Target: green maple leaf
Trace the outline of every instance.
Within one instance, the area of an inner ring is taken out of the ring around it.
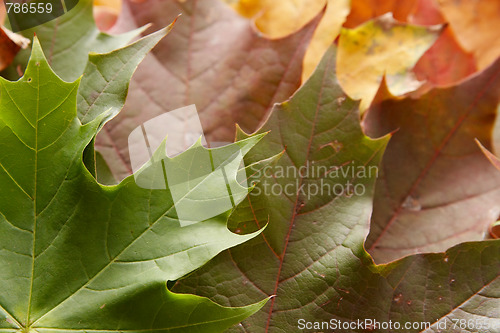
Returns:
[[[135,37],[139,35],[145,28],[140,28],[118,35],[111,35],[100,31],[96,26],[93,15],[93,0],[79,0],[77,5],[72,9],[63,15],[53,20],[30,29],[24,30],[21,33],[28,38],[32,38],[35,34],[40,42],[49,63],[54,71],[63,79],[69,81],[76,80],[82,73],[87,63],[88,53],[106,53],[125,46]],[[14,63],[11,67],[8,76],[14,79],[18,73],[13,69],[18,66],[24,69],[27,63],[29,55],[29,50],[23,50],[16,58]]]
[[[127,95],[130,81],[137,67],[155,45],[170,32],[175,23],[175,20],[172,24],[127,46],[104,54],[90,53],[79,85],[77,100],[78,117],[84,125],[104,113],[108,115],[102,122],[100,127],[104,126],[105,122],[117,115],[124,105]],[[89,170],[102,184],[116,184],[116,181],[99,153],[94,151],[94,144],[90,144],[84,154],[84,161]]]
[[[228,231],[226,223],[230,210],[215,216],[199,214],[197,223],[181,228],[170,191],[139,188],[131,177],[112,187],[99,185],[82,163],[82,153],[110,112],[102,113],[83,125],[77,117],[77,93],[80,80],[70,83],[64,82],[52,72],[36,39],[25,75],[15,83],[0,78],[0,286],[0,332],[45,332],[84,331],[117,332],[121,331],[196,332],[219,332],[257,311],[266,301],[239,308],[225,308],[199,296],[175,294],[166,289],[166,281],[178,279],[205,263],[222,250],[253,238],[256,234],[240,236]],[[227,188],[216,188],[213,173],[197,186],[214,195]],[[261,135],[235,143],[244,154],[261,139]],[[174,159],[165,158],[164,162],[181,168],[186,162],[182,153]],[[234,183],[238,169],[233,167],[226,170],[229,181]],[[234,200],[241,201],[242,194]]]
[[[256,196],[250,195],[234,214],[233,222],[240,231],[251,232],[268,223],[261,235],[218,256],[207,265],[176,285],[174,290],[196,292],[225,304],[240,305],[271,295],[276,295],[260,312],[232,328],[231,332],[307,332],[326,331],[365,332],[462,332],[460,323],[487,333],[498,332],[500,313],[499,301],[500,279],[500,240],[460,244],[442,253],[418,254],[384,265],[376,265],[363,247],[369,226],[376,173],[369,170],[381,161],[388,138],[372,140],[364,135],[359,124],[358,103],[347,97],[338,84],[335,74],[335,48],[327,53],[313,75],[290,100],[276,106],[260,132],[272,130],[266,139],[261,141],[246,158],[247,164],[273,152],[285,151],[274,169],[267,169],[263,180],[255,190]],[[380,327],[356,326],[357,321],[366,319],[401,325],[399,330]],[[357,194],[347,191],[347,181],[358,188]],[[330,325],[317,327],[310,323],[323,321]],[[330,323],[348,325],[335,328]],[[426,328],[419,323],[433,325]],[[407,323],[419,325],[406,327]]]

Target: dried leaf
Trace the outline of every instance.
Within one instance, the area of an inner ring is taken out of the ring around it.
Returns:
[[[324,54],[331,45],[340,32],[342,24],[343,24],[349,12],[349,0],[328,0],[328,4],[325,15],[315,32],[313,38],[304,58],[304,66],[302,78],[303,82],[307,80],[313,72]]]
[[[474,57],[472,53],[465,51],[457,41],[453,31],[448,25],[434,44],[419,60],[413,70],[418,80],[425,81],[428,86],[444,86],[456,83],[477,71]],[[436,0],[417,0],[416,5],[407,20],[412,24],[433,25],[446,23],[437,4]]]
[[[434,44],[420,59],[414,67],[414,72],[418,80],[427,82],[426,84],[434,86],[445,86],[457,83],[476,72],[477,70],[474,57],[471,53],[465,51],[457,42],[453,31],[447,26],[441,35]]]
[[[0,70],[4,70],[6,68],[10,65],[21,48],[25,48],[29,46],[30,41],[20,35],[14,33],[1,26],[0,27]]]
[[[343,27],[354,28],[370,20],[387,13],[391,12],[396,20],[403,22],[407,22],[407,18],[414,9],[418,0],[403,0],[405,1],[397,0],[351,0],[351,10]]]
[[[499,327],[498,291],[500,287],[499,241],[467,243],[440,253],[414,255],[386,265],[375,265],[364,249],[363,244],[371,211],[374,177],[347,176],[329,177],[323,170],[329,170],[331,175],[342,166],[376,166],[388,138],[371,140],[363,135],[359,126],[357,104],[344,94],[335,78],[335,52],[331,48],[312,76],[289,101],[276,106],[262,131],[269,130],[268,139],[260,142],[250,154],[247,163],[269,153],[284,151],[283,156],[257,187],[262,194],[250,197],[250,202],[237,210],[239,229],[249,231],[269,222],[265,230],[259,237],[221,254],[204,267],[177,284],[174,290],[199,293],[225,304],[239,305],[270,295],[277,295],[259,312],[227,332],[297,332],[301,331],[330,332],[389,332],[394,330],[371,328],[365,320],[397,324],[407,333],[458,332],[449,325],[454,320],[481,320],[483,327]],[[367,186],[364,195],[329,195],[326,189],[330,186],[345,184],[346,180]],[[365,329],[347,325],[357,325],[360,321],[366,324]],[[483,333],[493,333],[495,329],[483,329]],[[420,322],[428,322],[428,328],[421,326]],[[315,194],[310,189],[323,189]],[[321,326],[312,327],[315,321]],[[408,323],[419,326],[408,327]]]
[[[438,0],[441,11],[453,30],[458,40],[465,49],[471,52],[475,55],[477,63],[479,69],[484,69],[497,59],[500,55],[500,30],[494,27],[500,26],[500,1],[494,0]]]
[[[326,4],[326,0],[284,0],[280,1],[268,0],[241,0],[232,5],[238,13],[243,16],[249,18],[254,18],[256,27],[265,34],[273,38],[277,38],[284,37],[296,31],[307,23],[317,15]]]
[[[307,51],[304,60],[304,68],[302,78],[303,82],[310,76],[326,51],[340,32],[341,27],[349,13],[349,0],[287,0],[283,1],[267,0],[240,0],[238,1],[229,1],[237,11],[237,12],[246,17],[255,18],[255,23],[258,29],[267,35],[274,38],[286,36],[296,31],[305,24],[320,11],[322,7],[328,4],[325,14],[314,34],[313,38]]]
[[[272,40],[264,37],[255,31],[250,20],[243,18],[218,0],[204,0],[168,1],[150,0],[145,4],[124,3],[124,12],[117,27],[123,30],[150,23],[160,26],[182,14],[168,38],[157,46],[138,69],[132,81],[124,110],[114,121],[104,128],[98,137],[97,145],[117,180],[131,173],[128,160],[127,141],[128,134],[137,126],[147,120],[169,111],[192,104],[196,104],[206,138],[210,141],[234,141],[235,122],[248,131],[256,129],[275,103],[287,99],[300,85],[303,56],[320,16],[296,33],[282,39]]]
[[[389,13],[353,29],[345,29],[341,31],[338,47],[338,78],[342,87],[351,98],[361,99],[360,110],[365,110],[370,104],[376,94],[382,78],[385,74],[389,89],[394,94],[399,95],[416,89],[422,84],[413,77],[410,71],[423,53],[430,48],[439,35],[441,30],[438,26],[424,27],[405,24],[395,21]]]
[[[94,5],[93,12],[97,27],[102,31],[107,31],[112,28],[117,21],[119,15],[121,11],[122,0],[94,0]]]
[[[492,143],[492,130],[500,95],[500,59],[488,69],[456,86],[433,89],[419,97],[394,98],[382,89],[378,95],[386,95],[383,101],[372,106],[366,115],[365,127],[370,135],[376,136],[397,130],[388,146],[382,162],[380,177],[377,182],[371,228],[366,245],[368,250],[377,262],[388,262],[413,253],[441,251],[461,242],[483,239],[489,225],[498,218],[500,211],[500,174],[485,157],[473,141],[477,139],[489,148]]]

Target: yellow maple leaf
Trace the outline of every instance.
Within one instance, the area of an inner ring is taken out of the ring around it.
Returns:
[[[389,13],[367,22],[354,29],[342,29],[339,40],[337,60],[337,73],[338,79],[345,92],[352,98],[361,100],[361,110],[365,110],[371,103],[379,87],[383,76],[385,75],[388,87],[392,94],[399,95],[412,91],[419,87],[421,83],[415,78],[411,70],[419,59],[433,44],[442,31],[442,26],[434,26],[426,27],[407,24],[399,22],[393,19],[392,15]]]

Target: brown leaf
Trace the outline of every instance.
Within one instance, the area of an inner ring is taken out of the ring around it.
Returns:
[[[30,41],[20,35],[14,33],[0,26],[0,70],[3,70],[10,65],[21,48],[25,48],[29,45]]]
[[[482,151],[491,163],[499,170],[500,170],[500,160],[486,148],[476,139],[476,141],[478,145],[481,149]]]
[[[498,218],[500,210],[500,174],[485,157],[474,142],[476,138],[490,149],[492,139],[491,135],[500,93],[500,59],[495,64],[483,72],[456,86],[432,89],[419,98],[411,97],[400,98],[390,97],[383,86],[378,95],[384,95],[387,99],[375,105],[368,111],[365,121],[366,129],[370,135],[377,136],[397,130],[390,142],[383,159],[380,177],[377,182],[371,230],[365,246],[377,262],[387,262],[412,253],[442,251],[461,242],[483,239],[485,233],[490,223]]]
[[[132,129],[149,119],[174,109],[192,104],[197,106],[206,137],[210,141],[233,141],[236,122],[246,131],[255,130],[275,103],[287,99],[300,85],[303,56],[316,26],[321,18],[321,14],[299,31],[285,38],[272,40],[264,37],[254,29],[251,21],[240,16],[219,0],[202,0],[168,1],[150,0],[142,4],[124,3],[124,13],[118,24],[118,29],[128,30],[151,22],[157,27],[164,26],[182,12],[177,24],[168,37],[156,47],[139,68],[133,79],[125,107],[116,120],[106,126],[98,139],[97,145],[118,180],[131,173],[128,165],[127,138]]]

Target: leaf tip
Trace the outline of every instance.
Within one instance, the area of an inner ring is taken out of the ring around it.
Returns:
[[[476,137],[475,140],[475,141],[477,145],[478,145],[482,152],[485,156],[490,162],[493,166],[499,170],[500,170],[500,160],[483,145],[482,144]]]
[[[31,54],[30,58],[26,72],[28,72],[29,67],[34,66],[35,66],[39,67],[41,62],[47,62],[40,42],[37,36],[35,35],[33,39]]]

